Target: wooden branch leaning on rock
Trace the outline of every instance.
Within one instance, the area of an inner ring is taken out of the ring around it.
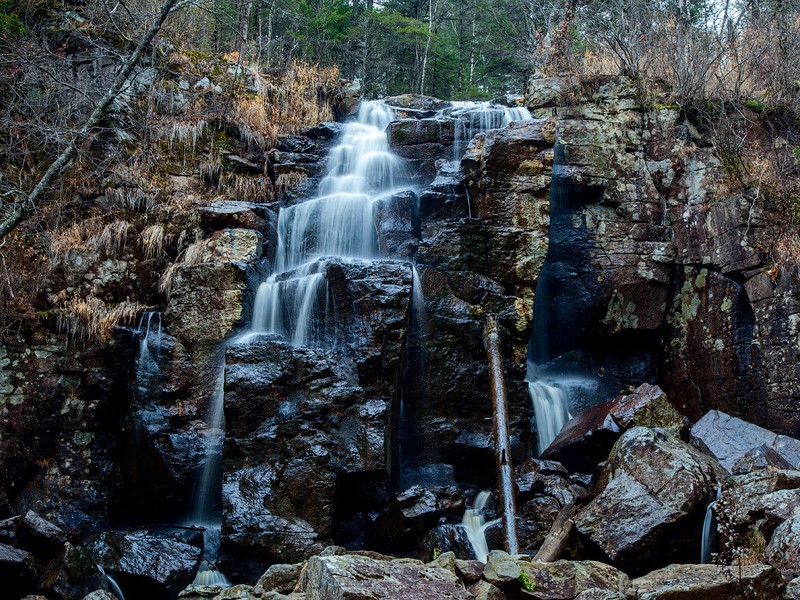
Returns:
[[[50,166],[32,191],[24,198],[16,201],[5,219],[0,224],[0,240],[9,233],[27,216],[37,210],[37,204],[53,180],[65,170],[77,154],[79,145],[91,135],[94,129],[105,116],[115,99],[120,95],[147,47],[158,33],[169,15],[191,3],[190,0],[166,0],[156,20],[141,39],[135,49],[125,60],[113,83],[96,106],[84,125],[58,157]]]

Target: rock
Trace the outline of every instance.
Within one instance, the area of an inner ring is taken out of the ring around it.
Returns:
[[[9,584],[10,590],[7,591],[13,596],[23,594],[25,591],[33,589],[34,562],[32,556],[27,552],[4,544],[0,544],[0,577]]]
[[[794,489],[790,490],[781,490],[760,497],[758,504],[759,512],[762,512],[770,525],[772,530],[779,524],[794,516],[800,509],[800,489]]]
[[[146,576],[164,585],[176,594],[192,582],[198,569],[202,554],[202,550],[171,538],[162,536],[145,531],[128,532],[109,532],[102,534],[88,545],[88,549],[95,561],[107,571]]]
[[[522,576],[520,580],[521,589],[529,591],[524,597],[558,600],[571,600],[581,593],[591,589],[602,589],[620,594],[622,598],[633,600],[636,596],[627,575],[608,565],[593,561],[575,561],[559,560],[551,563],[518,561]]]
[[[263,249],[262,235],[258,232],[248,229],[227,229],[213,233],[212,239],[207,240],[203,255],[202,261],[215,263],[220,262],[253,262],[262,257]]]
[[[483,580],[479,580],[468,588],[469,593],[477,600],[506,600],[506,594],[497,587],[488,582]]]
[[[502,586],[512,581],[519,580],[521,572],[520,567],[515,559],[506,552],[499,550],[490,550],[483,576],[489,583],[498,586]]]
[[[391,106],[395,106],[401,108],[427,112],[436,111],[452,106],[449,102],[440,100],[436,98],[428,96],[413,94],[404,94],[385,98],[385,102]]]
[[[800,471],[780,470],[761,470],[742,475],[738,475],[728,478],[720,498],[720,504],[725,507],[726,518],[737,530],[744,530],[767,517],[764,533],[768,536],[771,531],[778,523],[767,513],[771,511],[770,506],[775,506],[775,517],[780,513],[780,497],[772,494],[790,494],[800,488]]]
[[[373,600],[399,598],[410,600],[468,600],[472,597],[454,574],[439,568],[426,566],[420,562],[407,559],[392,561],[381,561],[353,555],[314,557],[310,559],[301,579],[300,585],[308,600]]]
[[[798,577],[789,582],[786,589],[785,596],[786,600],[800,600],[800,577]]]
[[[427,566],[441,568],[451,572],[455,575],[456,573],[456,555],[451,551],[443,553],[439,556],[428,563]]]
[[[421,560],[427,560],[439,554],[453,554],[460,559],[470,559],[474,554],[465,529],[459,525],[447,523],[436,526],[420,536],[416,546],[415,557]]]
[[[252,300],[248,270],[246,266],[239,263],[228,262],[179,266],[174,279],[172,295],[165,316],[171,331],[186,347],[193,349],[199,348],[207,350],[233,332],[236,325],[241,321],[245,308]]]
[[[625,595],[609,590],[605,590],[597,588],[592,588],[582,592],[575,597],[575,600],[625,600]]]
[[[630,394],[620,396],[608,402],[586,409],[568,422],[546,450],[542,453],[542,457],[563,463],[572,471],[591,473],[599,463],[605,461],[614,443],[623,432],[635,426],[640,426],[663,429],[677,438],[686,420],[672,406],[664,393],[658,386],[643,383]]]
[[[774,451],[795,469],[800,468],[800,441],[784,435],[778,435],[766,429],[716,410],[711,410],[691,428],[691,444],[714,457],[731,473],[734,466],[752,450],[764,446]]]
[[[373,204],[373,213],[378,233],[379,252],[382,257],[406,260],[410,259],[416,250],[420,231],[419,200],[414,192],[409,191],[376,200]]]
[[[104,590],[97,590],[90,593],[83,598],[83,600],[120,600],[112,593],[108,591]]]
[[[482,577],[485,567],[484,563],[476,560],[456,560],[456,572],[465,582],[473,582],[478,580]]]
[[[229,154],[225,156],[225,161],[228,162],[234,172],[250,174],[262,174],[264,170],[264,164],[259,165],[247,159],[234,154]]]
[[[266,573],[260,578],[254,589],[255,595],[260,595],[266,592],[272,591],[284,594],[290,594],[298,582],[304,563],[292,564],[278,564],[270,566]]]
[[[715,495],[716,482],[720,480],[722,470],[716,462],[688,445],[658,430],[636,427],[626,432],[615,445],[601,474],[596,497],[575,518],[575,528],[582,538],[598,548],[615,564],[629,572],[641,572],[651,565],[663,565],[696,545],[706,507]]]
[[[269,226],[274,227],[277,222],[277,213],[262,204],[240,201],[217,201],[197,209],[200,217],[200,225],[205,231],[210,232],[231,228],[251,229],[263,233],[267,233]]]
[[[633,580],[633,585],[638,592],[638,600],[773,600],[781,598],[785,584],[776,570],[765,564],[744,565],[740,568],[735,566],[728,567],[715,565],[683,564],[674,564]]]
[[[765,551],[765,561],[780,571],[786,580],[791,580],[800,576],[800,511],[795,510],[794,515],[776,528]]]
[[[36,555],[43,555],[47,557],[51,557],[63,549],[66,538],[63,530],[29,510],[18,524],[16,534],[19,545]]]
[[[732,472],[735,474],[743,474],[762,469],[792,469],[790,463],[773,449],[765,444],[756,448],[750,450],[740,459],[733,465]]]

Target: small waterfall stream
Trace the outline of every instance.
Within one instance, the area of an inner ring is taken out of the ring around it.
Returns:
[[[483,512],[486,507],[491,496],[490,491],[480,491],[474,500],[472,506],[465,511],[461,525],[467,536],[476,559],[483,563],[487,563],[489,550],[485,535],[485,530],[491,525],[497,522],[497,520],[487,522],[484,516]]]
[[[564,387],[542,380],[528,381],[529,394],[532,400],[537,436],[538,453],[541,454],[552,442],[567,422],[572,416],[569,411],[567,393]]]
[[[710,564],[712,561],[712,555],[717,544],[717,520],[716,515],[717,505],[722,491],[718,488],[716,494],[715,500],[709,503],[705,514],[701,537],[701,549],[700,564]]]

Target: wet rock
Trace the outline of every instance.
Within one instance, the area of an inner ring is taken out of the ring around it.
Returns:
[[[491,550],[483,574],[484,579],[494,585],[501,587],[510,582],[519,580],[521,573],[521,566],[512,556],[505,552],[500,550]]]
[[[292,592],[299,580],[301,572],[304,566],[303,562],[295,564],[279,564],[270,566],[266,573],[259,580],[254,589],[254,595],[262,595],[266,592],[273,591],[284,594],[288,594]]]
[[[635,427],[624,434],[615,445],[601,474],[596,497],[575,518],[575,527],[581,536],[604,553],[615,564],[629,572],[641,572],[651,565],[665,564],[696,545],[706,507],[715,495],[716,482],[720,480],[722,470],[718,464],[690,446],[657,430]]]
[[[33,557],[26,551],[4,544],[0,544],[0,574],[6,582],[10,583],[11,588],[10,593],[13,595],[22,594],[27,590],[32,589],[34,578],[34,564]]]
[[[428,183],[435,179],[437,171],[437,161],[453,159],[453,121],[426,118],[421,120],[413,119],[406,119],[392,122],[389,126],[389,142],[393,151],[406,160],[418,180],[422,183]]]
[[[605,461],[613,445],[623,432],[635,426],[661,428],[677,438],[685,424],[685,418],[676,411],[660,388],[650,384],[642,384],[631,393],[587,409],[569,421],[546,450],[541,454],[543,458],[561,462],[572,471],[591,473],[599,463]]]
[[[386,98],[385,102],[391,106],[419,111],[437,111],[452,106],[449,102],[440,100],[429,96],[413,94],[404,94]]]
[[[792,469],[792,465],[782,456],[770,447],[765,444],[756,448],[750,450],[740,459],[733,465],[732,472],[737,475],[751,472],[755,470],[766,469]]]
[[[92,592],[85,596],[83,600],[119,600],[114,594],[108,591],[104,590],[97,590]]]
[[[599,589],[617,593],[623,598],[632,600],[637,597],[627,575],[611,566],[596,561],[575,561],[559,560],[551,563],[518,561],[521,572],[520,584],[523,590],[529,591],[525,597],[559,600],[571,600],[581,593],[591,589]]]
[[[795,510],[794,515],[776,528],[765,551],[765,561],[780,571],[786,580],[791,580],[800,576],[800,510]]]
[[[473,597],[465,590],[459,579],[448,571],[439,568],[426,566],[420,562],[411,560],[381,561],[354,555],[311,557],[301,579],[300,585],[308,600],[369,600],[397,598],[401,597],[410,600],[457,600],[467,600]]]
[[[800,489],[792,489],[790,490],[781,490],[762,496],[758,503],[759,508],[771,527],[770,532],[774,527],[790,518],[800,510]]]
[[[378,233],[379,254],[383,257],[405,260],[410,260],[416,250],[420,235],[419,208],[419,200],[414,192],[409,191],[376,200],[373,205],[373,213]]]
[[[725,508],[727,520],[741,530],[753,525],[766,517],[764,533],[768,535],[775,526],[784,520],[776,521],[775,517],[781,512],[780,496],[772,496],[776,494],[789,494],[789,499],[794,492],[800,489],[800,471],[778,470],[761,470],[746,474],[730,477],[722,491],[720,502]],[[774,510],[774,517],[768,514]]]
[[[714,565],[674,564],[641,577],[632,582],[638,593],[639,600],[742,600],[746,599],[765,600],[773,600],[782,596],[785,584],[776,570],[765,564],[745,565],[740,568]]]
[[[786,589],[785,594],[785,598],[788,600],[800,600],[800,577],[798,577],[789,582]]]
[[[800,468],[800,441],[784,435],[778,435],[768,430],[717,410],[711,410],[691,428],[691,444],[716,458],[729,472],[733,471],[734,466],[752,450],[765,446],[779,455],[794,468]]]
[[[109,572],[117,572],[148,577],[166,586],[175,593],[183,589],[193,580],[199,566],[202,550],[169,537],[165,537],[145,531],[126,532],[109,532],[102,534],[88,545],[88,549],[96,562]]]
[[[450,554],[454,553],[456,557],[467,559],[472,557],[473,553],[471,545],[463,527],[448,523],[439,525],[428,531],[419,538],[414,556],[422,560],[426,560],[441,553]]]
[[[41,517],[33,511],[28,511],[18,524],[16,534],[19,545],[38,556],[50,557],[63,549],[66,536],[63,530]]]

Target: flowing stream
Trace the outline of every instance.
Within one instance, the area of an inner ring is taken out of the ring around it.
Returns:
[[[487,527],[497,522],[497,520],[487,522],[484,516],[483,512],[486,507],[491,496],[490,491],[480,491],[474,500],[472,506],[465,511],[461,525],[465,531],[471,546],[473,553],[477,560],[487,563],[489,550],[485,535],[485,531]]]

